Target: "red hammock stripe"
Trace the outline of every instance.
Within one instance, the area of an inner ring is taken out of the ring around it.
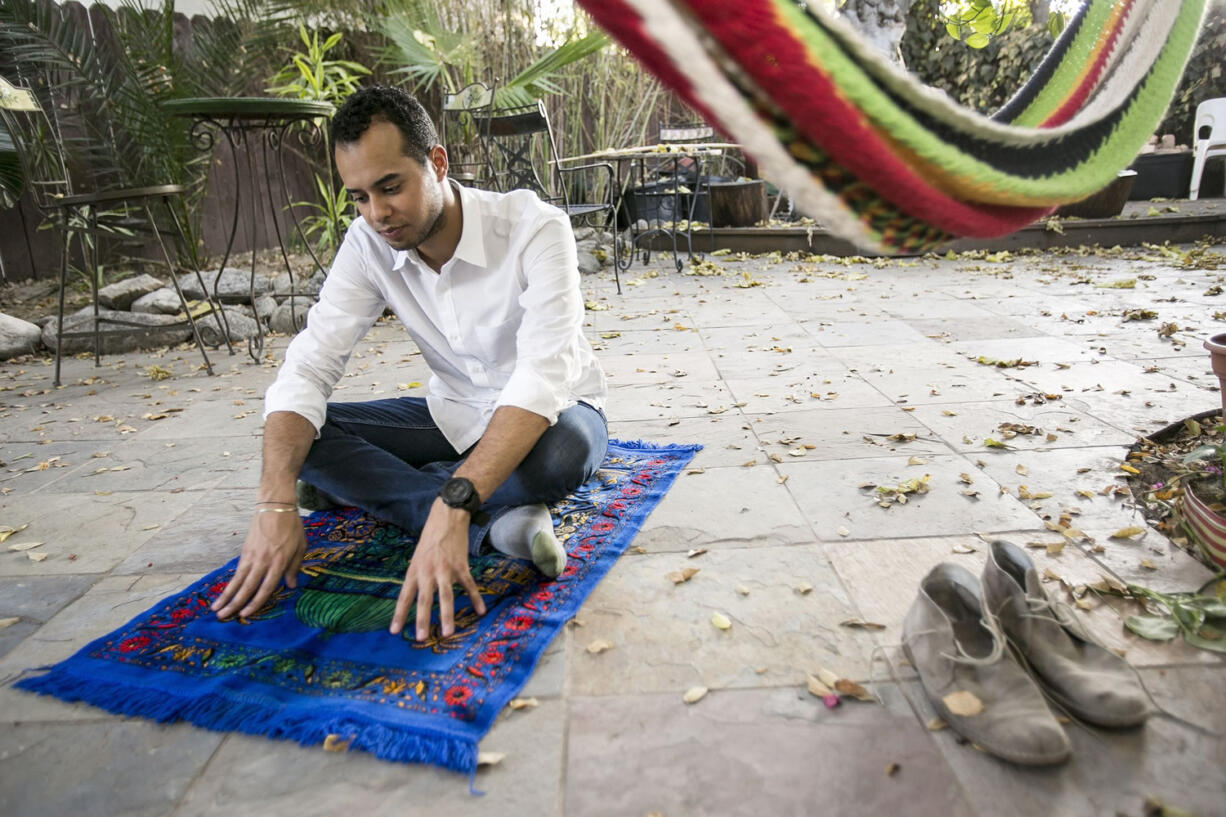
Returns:
[[[1011,233],[1045,215],[1049,208],[969,204],[949,196],[917,176],[863,118],[857,108],[844,100],[826,74],[809,61],[808,51],[777,18],[768,0],[684,0],[702,20],[704,27],[780,108],[796,129],[883,198],[908,215],[923,220],[944,231],[970,237],[994,237]]]

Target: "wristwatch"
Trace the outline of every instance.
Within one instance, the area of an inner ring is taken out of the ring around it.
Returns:
[[[481,500],[472,482],[465,477],[452,477],[444,483],[438,495],[444,503],[451,507],[468,511],[473,522],[479,525],[485,524],[488,520],[488,515],[481,510]]]

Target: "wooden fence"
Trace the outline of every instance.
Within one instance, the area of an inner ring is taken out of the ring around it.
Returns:
[[[243,198],[233,249],[236,254],[277,245],[277,226],[288,242],[296,236],[293,217],[285,211],[278,167],[265,167],[263,152],[253,144],[250,157],[241,147],[235,157],[224,139],[218,138],[211,151],[205,192],[190,215],[195,224],[204,255],[221,255],[234,219],[237,194]],[[28,192],[15,208],[0,210],[0,260],[5,280],[19,281],[31,278],[53,278],[59,275],[62,236],[56,229],[39,229],[44,219]],[[284,180],[290,201],[315,200],[313,173],[326,170],[323,163],[330,160],[318,151],[286,150],[283,158]],[[89,26],[97,48],[116,48],[117,39],[108,30],[108,17],[95,6],[88,9],[72,1],[62,6],[74,25]],[[175,15],[175,48],[190,42],[192,26],[212,25],[208,18]],[[11,79],[21,80],[16,67],[0,54],[0,70]],[[262,201],[254,222],[247,208],[256,192]],[[269,206],[266,180],[271,178],[276,206]],[[158,257],[152,246],[136,252],[137,256]],[[81,101],[56,99],[56,105],[75,106]],[[240,170],[236,189],[235,163]],[[305,214],[305,208],[296,208],[298,217]],[[191,124],[184,120],[182,126],[186,132]],[[237,259],[230,265],[240,265],[244,259]]]

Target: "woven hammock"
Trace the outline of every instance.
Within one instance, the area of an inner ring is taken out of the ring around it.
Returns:
[[[800,210],[865,250],[883,253],[920,253],[955,237],[996,237],[1018,230],[1065,203],[1081,200],[1107,186],[1132,160],[1160,122],[1177,87],[1199,31],[1208,0],[1086,0],[1030,80],[991,118],[957,105],[943,93],[922,85],[868,45],[848,24],[816,0],[805,6],[793,0],[579,0],[580,4],[648,68],[757,161],[762,174],[788,192]]]

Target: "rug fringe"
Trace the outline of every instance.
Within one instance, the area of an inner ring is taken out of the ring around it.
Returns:
[[[143,717],[161,722],[185,721],[214,731],[234,731],[297,742],[306,747],[321,747],[330,734],[341,742],[348,741],[348,750],[360,749],[388,761],[433,764],[470,775],[470,786],[477,766],[477,743],[462,737],[442,734],[426,735],[347,715],[327,721],[312,720],[308,713],[271,709],[265,705],[246,703],[221,695],[209,694],[196,698],[184,698],[162,689],[149,689],[76,675],[59,667],[44,675],[24,678],[13,685],[17,688],[74,702],[84,702],[118,715]]]

